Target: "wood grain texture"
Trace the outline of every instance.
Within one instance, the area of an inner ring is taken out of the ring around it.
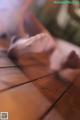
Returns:
[[[51,75],[50,75],[43,78],[39,79],[38,80],[33,82],[33,83],[40,91],[52,104],[56,102],[56,101],[61,95],[65,90],[66,88],[67,90],[67,87],[71,84],[64,81],[60,81],[62,80],[56,78],[54,75],[55,74]]]
[[[0,69],[0,78],[1,82],[8,85],[8,87],[11,87],[19,84],[24,83],[28,81],[28,78],[26,77],[25,76],[17,67],[13,68],[8,68]]]
[[[7,50],[3,48],[0,48],[0,57],[7,57]]]
[[[17,66],[7,57],[0,57],[0,68],[1,68],[4,67],[2,68],[7,67],[12,67]]]
[[[65,120],[56,109],[54,109],[50,111],[50,113],[45,116],[42,120]]]
[[[9,86],[8,85],[3,83],[3,81],[2,83],[0,79],[0,91],[1,91],[8,88]]]
[[[50,119],[53,120],[54,116],[55,111],[54,113],[55,109],[57,113],[61,116],[62,120],[80,120],[80,76],[79,79],[76,80],[70,89],[68,89],[68,90],[64,95],[58,102],[53,109],[45,118],[44,120],[46,120],[46,117],[48,118],[52,118]],[[61,120],[59,118],[56,120]]]
[[[26,85],[21,86],[8,91],[0,94],[0,111],[8,111],[9,113],[9,119],[12,120],[16,119],[17,120],[39,120],[39,119],[44,112],[50,107],[50,104],[46,98],[45,100],[45,98],[38,90],[34,85],[30,84],[26,84]]]

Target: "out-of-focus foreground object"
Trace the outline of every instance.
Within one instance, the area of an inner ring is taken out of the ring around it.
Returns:
[[[24,25],[24,21],[26,14],[27,16],[27,11],[29,7],[31,4],[32,0],[4,0],[0,1],[0,36],[4,35],[2,34],[14,35],[12,34],[17,34],[21,35],[19,34],[23,35],[25,34]]]

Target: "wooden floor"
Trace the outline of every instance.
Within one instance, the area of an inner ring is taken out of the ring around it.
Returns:
[[[9,120],[80,120],[80,75],[77,79],[70,81],[61,80],[57,78],[56,77],[56,76],[49,71],[47,62],[48,63],[47,58],[45,62],[45,59],[46,55],[32,56],[32,58],[25,56],[22,57],[17,60],[17,64],[13,63],[15,62],[9,59],[6,52],[8,45],[8,41],[2,40],[0,40],[0,112],[8,112],[9,114]]]

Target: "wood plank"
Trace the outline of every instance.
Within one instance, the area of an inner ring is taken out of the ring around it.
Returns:
[[[8,85],[3,83],[3,82],[0,81],[0,91],[1,91],[8,88]]]
[[[41,120],[66,120],[68,119],[63,119],[63,118],[60,114],[56,109],[54,109],[50,111],[50,113],[45,116],[46,117]]]
[[[16,120],[14,119],[19,120],[39,120],[39,119],[44,112],[49,108],[51,104],[49,102],[38,90],[35,86],[34,88],[34,85],[33,85],[29,83],[29,84],[24,85],[13,89],[2,93],[0,95],[0,111],[5,111],[9,112],[9,119],[12,120]]]
[[[64,95],[58,102],[50,113],[46,116],[44,120],[53,120],[54,116],[54,112],[56,109],[56,112],[60,115],[63,120],[80,120],[80,76],[75,82],[73,85]],[[47,118],[52,118],[50,119],[45,119]],[[57,120],[61,120],[59,119],[61,118],[57,119]]]
[[[0,48],[0,57],[7,57],[7,53],[6,49],[2,48]]]
[[[12,67],[17,66],[7,57],[0,57],[0,68],[5,67]]]
[[[0,81],[5,84],[8,85],[8,88],[22,83],[29,81],[27,77],[25,77],[25,76],[19,69],[15,67],[16,68],[8,68],[0,69]]]
[[[33,82],[34,84],[40,91],[52,104],[55,103],[55,102],[60,96],[69,85],[70,84],[68,81],[68,83],[62,80],[62,81],[57,78],[53,75],[50,75],[43,78],[39,79],[38,80]]]

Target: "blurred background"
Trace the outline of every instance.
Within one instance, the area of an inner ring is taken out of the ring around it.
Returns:
[[[33,0],[33,3],[30,8],[31,10],[42,23],[50,32],[52,35],[58,38],[61,38],[78,45],[80,46],[80,0]],[[66,4],[65,2],[67,1],[71,3],[70,4]],[[63,2],[65,4],[60,4],[59,2]],[[57,2],[59,3],[55,3],[55,1]]]

